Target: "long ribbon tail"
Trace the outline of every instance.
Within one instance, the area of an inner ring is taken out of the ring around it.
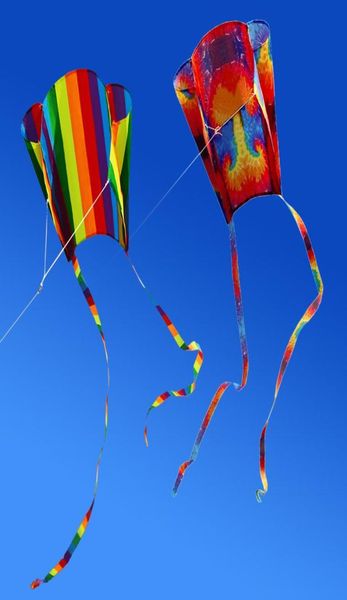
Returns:
[[[103,453],[107,437],[108,425],[108,400],[110,384],[110,377],[109,362],[107,348],[101,322],[95,302],[82,274],[79,263],[75,255],[71,258],[76,277],[85,297],[97,327],[100,333],[103,345],[105,356],[107,371],[107,390],[105,402],[104,417],[104,433],[103,442],[99,452],[96,467],[95,481],[92,501],[77,530],[68,548],[63,556],[51,570],[47,574],[43,579],[35,579],[31,584],[31,589],[35,589],[43,583],[47,583],[61,571],[62,571],[69,562],[72,556],[85,533],[91,517],[94,506],[99,484],[99,471]]]
[[[162,308],[154,299],[146,287],[130,258],[128,254],[128,258],[135,275],[138,281],[142,287],[147,293],[159,314],[163,320],[174,340],[180,349],[186,351],[197,352],[197,353],[193,366],[193,380],[187,387],[176,390],[166,391],[157,396],[147,411],[147,417],[153,409],[161,405],[170,397],[180,397],[187,396],[193,393],[196,387],[198,376],[203,363],[204,357],[201,347],[196,341],[192,341],[187,345],[165,311]],[[145,425],[144,432],[144,438],[147,448],[148,446],[148,429]]]
[[[179,487],[187,469],[197,458],[201,443],[217,407],[226,390],[232,385],[236,391],[242,390],[245,386],[247,382],[249,367],[248,351],[243,307],[241,289],[238,260],[235,225],[232,219],[229,224],[230,246],[231,255],[232,275],[237,321],[242,359],[242,370],[241,383],[231,382],[225,382],[220,385],[214,395],[206,412],[193,446],[190,457],[180,465],[173,489],[173,494],[176,495]]]
[[[259,464],[261,481],[263,488],[256,490],[256,498],[258,502],[262,502],[262,497],[268,492],[268,481],[266,471],[266,453],[265,448],[267,428],[276,403],[277,398],[285,372],[293,354],[299,335],[304,326],[309,322],[318,310],[322,300],[324,287],[311,241],[306,227],[302,219],[295,209],[280,195],[281,199],[290,211],[296,223],[304,243],[310,267],[317,290],[317,294],[315,298],[308,307],[291,335],[283,355],[277,377],[273,401],[267,418],[261,433],[260,440],[260,455]]]

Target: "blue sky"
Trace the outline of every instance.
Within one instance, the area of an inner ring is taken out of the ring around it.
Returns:
[[[271,402],[277,370],[289,334],[316,292],[301,240],[290,214],[276,197],[254,199],[236,214],[241,273],[250,355],[249,386],[240,394],[229,391],[220,405],[195,463],[174,500],[170,495],[178,464],[188,456],[196,431],[214,390],[221,381],[240,379],[240,358],[231,285],[227,228],[202,164],[198,161],[133,240],[131,255],[149,288],[173,319],[186,341],[197,339],[206,353],[196,393],[190,398],[173,400],[150,416],[151,448],[145,449],[142,434],[146,408],[160,391],[190,382],[193,356],[179,351],[134,277],[121,249],[110,239],[94,238],[79,247],[79,259],[100,311],[109,348],[112,377],[109,438],[102,468],[100,490],[89,530],[65,572],[36,592],[28,590],[31,579],[44,576],[64,552],[91,499],[95,462],[102,435],[105,372],[102,345],[70,266],[62,258],[48,278],[43,293],[1,347],[0,447],[2,467],[0,564],[4,597],[17,600],[35,593],[49,598],[187,599],[191,597],[246,600],[256,595],[259,600],[346,598],[346,460],[345,345],[346,335],[344,238],[347,213],[344,198],[344,144],[340,83],[338,10],[333,3],[313,13],[303,2],[290,2],[290,10],[276,2],[201,2],[149,3],[132,7],[104,1],[88,9],[83,2],[61,2],[58,7],[37,3],[32,7],[6,6],[0,43],[2,59],[1,96],[3,119],[1,156],[2,218],[0,223],[1,331],[5,330],[35,290],[41,278],[45,209],[20,133],[21,116],[32,103],[41,100],[55,79],[78,66],[96,70],[104,82],[119,81],[131,91],[134,107],[131,188],[131,226],[135,229],[197,152],[172,88],[172,76],[206,31],[223,20],[265,18],[271,25],[283,185],[286,198],[297,207],[309,229],[325,284],[325,295],[319,313],[303,332],[284,381],[268,435],[268,474],[271,488],[262,505],[257,505],[259,434]],[[49,255],[52,260],[60,248],[52,225],[49,227]]]

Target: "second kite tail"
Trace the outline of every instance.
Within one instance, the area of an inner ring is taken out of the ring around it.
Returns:
[[[196,387],[197,381],[203,363],[204,357],[203,352],[200,346],[195,340],[187,344],[184,340],[167,314],[159,304],[155,300],[150,292],[147,288],[139,274],[129,255],[127,253],[127,257],[134,273],[141,286],[146,292],[165,324],[178,347],[183,350],[197,353],[194,361],[192,382],[190,384],[183,388],[175,390],[166,391],[157,396],[150,406],[147,412],[147,417],[153,409],[158,407],[164,403],[170,397],[182,397],[190,395],[193,393]],[[145,425],[144,432],[144,438],[147,448],[148,446],[148,429]]]
[[[317,312],[322,300],[324,287],[311,241],[306,227],[302,219],[296,210],[286,201],[282,195],[278,195],[292,214],[304,243],[309,263],[317,291],[316,297],[310,304],[296,326],[288,342],[283,355],[276,381],[274,396],[272,404],[267,418],[262,430],[260,438],[260,452],[259,465],[261,482],[263,487],[256,491],[257,502],[261,502],[262,498],[268,490],[268,481],[266,471],[266,435],[269,422],[274,409],[283,378],[294,351],[299,335],[304,326],[308,323]]]
[[[47,574],[43,579],[35,579],[31,584],[31,589],[35,589],[43,583],[47,583],[61,571],[67,565],[85,533],[91,517],[93,510],[98,489],[99,481],[99,470],[107,437],[108,427],[108,401],[110,385],[110,374],[108,353],[105,339],[99,314],[95,303],[91,293],[82,274],[77,257],[73,254],[72,261],[75,275],[81,288],[100,334],[102,340],[105,356],[107,372],[107,389],[105,401],[104,416],[104,436],[97,460],[93,496],[92,501],[77,530],[68,548],[61,559],[57,563]]]
[[[215,411],[220,401],[227,389],[232,385],[236,391],[242,390],[246,385],[248,377],[249,367],[249,359],[243,306],[241,288],[239,269],[237,245],[235,226],[232,218],[229,224],[230,247],[232,279],[238,329],[242,362],[242,368],[241,383],[231,382],[225,382],[220,385],[214,395],[208,407],[195,440],[189,459],[183,462],[179,467],[175,483],[173,489],[173,493],[175,496],[187,469],[197,458],[201,444]]]

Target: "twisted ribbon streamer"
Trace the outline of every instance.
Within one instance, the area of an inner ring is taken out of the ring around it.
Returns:
[[[198,352],[193,365],[193,382],[186,387],[176,390],[166,391],[157,396],[148,409],[146,416],[147,417],[154,408],[156,408],[162,404],[170,397],[180,397],[187,396],[193,393],[196,387],[197,379],[203,363],[204,357],[201,347],[196,341],[192,341],[187,345],[165,311],[163,309],[155,300],[145,285],[136,268],[131,260],[129,255],[127,255],[131,266],[136,277],[141,286],[147,293],[149,297],[168,329],[171,335],[179,348],[185,351]],[[144,438],[146,446],[148,447],[148,428],[146,424],[144,431]]]
[[[310,267],[317,290],[317,295],[308,307],[302,317],[299,321],[290,337],[282,358],[275,386],[274,398],[267,418],[261,433],[260,440],[260,452],[259,465],[261,482],[263,487],[256,490],[256,498],[258,502],[262,502],[262,497],[268,492],[268,481],[266,471],[266,453],[265,446],[267,429],[272,413],[274,409],[283,378],[294,351],[299,335],[304,326],[310,321],[317,311],[322,301],[324,287],[311,241],[306,227],[302,219],[296,210],[280,195],[281,199],[292,214],[304,243]]]
[[[173,493],[175,496],[187,469],[197,458],[201,443],[216,409],[220,401],[227,389],[232,385],[236,391],[242,390],[245,386],[247,382],[249,367],[249,363],[244,314],[242,299],[239,270],[235,225],[232,219],[229,225],[230,245],[232,272],[232,278],[234,293],[236,311],[242,361],[242,370],[241,383],[229,382],[225,382],[220,385],[214,395],[206,412],[193,446],[190,457],[180,465],[173,489]]]
[[[75,255],[73,255],[72,260],[75,275],[84,295],[101,337],[103,345],[107,370],[107,390],[105,402],[104,417],[104,435],[102,445],[100,449],[96,465],[96,470],[93,497],[92,501],[77,530],[68,548],[61,559],[57,563],[47,574],[43,579],[35,579],[31,584],[31,589],[36,589],[43,583],[47,583],[61,571],[66,567],[85,533],[92,514],[98,489],[99,479],[99,474],[100,466],[107,437],[108,427],[108,400],[110,385],[110,375],[108,353],[105,339],[99,314],[92,295],[88,287],[81,271],[79,263]]]

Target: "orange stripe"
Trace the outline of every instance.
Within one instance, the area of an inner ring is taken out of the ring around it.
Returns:
[[[66,83],[68,95],[71,121],[75,148],[76,159],[82,202],[83,214],[85,214],[93,203],[93,199],[89,172],[88,160],[85,150],[85,140],[83,123],[77,75],[75,72],[66,77]],[[96,226],[94,212],[92,209],[85,220],[85,224],[86,238],[96,233]]]

